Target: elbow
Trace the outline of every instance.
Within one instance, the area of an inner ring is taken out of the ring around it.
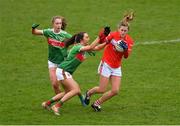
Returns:
[[[126,59],[128,58],[128,54],[127,57],[125,54],[124,57]]]
[[[35,29],[32,29],[32,34],[35,34]]]
[[[94,49],[93,48],[92,46],[88,46],[86,49],[86,51],[90,51]]]
[[[91,49],[94,51],[99,51],[99,49],[95,47],[96,48]]]
[[[98,48],[94,48],[91,50],[95,51],[99,51],[99,49]]]
[[[90,45],[88,50],[93,50],[95,47],[91,45]]]
[[[32,29],[32,34],[37,35],[41,35],[42,34],[39,30],[35,29]]]
[[[128,51],[125,51],[124,54],[124,58],[127,59],[129,55]]]
[[[103,48],[101,48],[97,46],[92,50],[97,51],[98,51],[102,49]]]

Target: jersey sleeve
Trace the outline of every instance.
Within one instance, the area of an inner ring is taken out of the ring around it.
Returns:
[[[77,45],[73,47],[73,51],[77,53],[78,52],[80,52],[80,50],[83,46],[79,44],[80,45]]]
[[[66,40],[67,39],[68,39],[72,37],[73,36],[65,31],[61,30],[61,32]]]
[[[132,51],[133,44],[134,44],[133,40],[129,37],[128,36],[127,42],[128,46],[128,50],[124,52],[124,58],[128,58],[128,57]]]
[[[65,35],[67,39],[71,38],[72,36],[72,35],[68,33]]]
[[[106,41],[110,42],[113,38],[113,33],[112,32],[106,37]]]
[[[77,47],[77,51],[80,52],[80,50],[83,46],[82,45],[78,45]]]
[[[128,53],[130,54],[132,52],[132,48],[134,44],[134,42],[130,37],[128,40]]]
[[[43,34],[45,37],[49,37],[49,35],[50,29],[45,29],[43,30]]]

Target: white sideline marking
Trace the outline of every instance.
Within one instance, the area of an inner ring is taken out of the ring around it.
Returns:
[[[180,38],[172,40],[165,40],[155,41],[151,41],[139,42],[135,42],[135,46],[140,45],[151,45],[156,44],[169,43],[176,43],[180,42]]]

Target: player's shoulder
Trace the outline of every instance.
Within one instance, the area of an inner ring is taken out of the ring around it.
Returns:
[[[75,44],[72,48],[72,50],[79,51],[79,49],[83,47],[81,44]]]
[[[47,29],[43,29],[43,35],[47,37],[49,37],[49,35],[53,33],[53,29],[49,28],[45,28]]]
[[[62,34],[68,34],[66,31],[62,30],[59,32]]]
[[[42,30],[44,31],[42,32],[53,32],[53,29],[51,28],[47,28]]]
[[[134,41],[130,35],[126,34],[126,40],[131,43],[135,42]]]
[[[119,35],[118,31],[114,31],[110,33],[113,37],[114,36]]]
[[[114,31],[110,33],[110,37],[115,38],[119,38],[120,36],[118,31]]]
[[[46,28],[42,30],[50,31],[53,31],[53,29],[51,28]]]

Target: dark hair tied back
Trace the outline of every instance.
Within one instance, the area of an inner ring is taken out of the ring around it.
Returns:
[[[84,34],[87,32],[80,32],[76,34],[71,37],[71,38],[64,41],[65,45],[66,49],[67,48],[71,45],[75,43],[80,43],[84,36]]]

